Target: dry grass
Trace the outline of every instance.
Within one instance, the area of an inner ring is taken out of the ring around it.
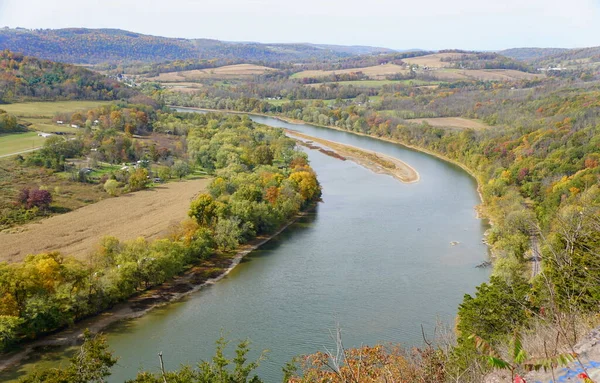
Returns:
[[[460,72],[463,75],[469,77],[473,79],[481,80],[498,81],[511,81],[525,79],[533,79],[543,77],[543,75],[539,74],[535,74],[523,72],[515,70],[491,69],[489,70],[464,70]]]
[[[250,64],[237,64],[239,65],[234,65],[198,70],[194,70],[175,72],[161,73],[159,76],[148,78],[147,81],[168,82],[187,82],[205,79],[225,79],[248,78],[257,75],[261,75],[274,70],[273,68]]]
[[[291,77],[296,78],[316,78],[325,77],[334,74],[348,74],[357,72],[361,72],[372,79],[385,79],[386,76],[401,73],[409,73],[404,67],[393,64],[386,64],[384,65],[380,65],[361,68],[352,68],[348,69],[327,71],[319,70],[309,70],[296,73]]]
[[[489,126],[481,122],[458,117],[445,117],[443,118],[431,118],[411,119],[407,120],[408,122],[421,124],[425,122],[430,125],[436,127],[446,127],[464,129],[469,129],[480,130],[488,128]]]
[[[480,70],[456,69],[437,69],[423,72],[437,80],[448,81],[473,80],[492,81],[513,81],[525,79],[536,79],[544,76],[540,74],[534,74],[514,70],[492,69]]]
[[[443,58],[458,58],[464,56],[469,56],[469,54],[459,53],[438,53],[434,54],[422,56],[403,59],[403,61],[409,64],[423,66],[427,66],[431,68],[443,68],[451,66],[454,62],[444,62],[440,60]]]
[[[59,251],[64,254],[83,257],[95,248],[99,239],[105,236],[114,236],[122,240],[134,239],[138,237],[155,238],[165,235],[172,224],[178,223],[185,218],[192,198],[206,188],[210,180],[202,179],[193,181],[169,183],[153,189],[129,194],[116,198],[110,198],[81,208],[72,212],[56,216],[21,227],[21,231],[12,233],[4,232],[0,233],[0,261],[17,262],[22,260],[26,255],[52,251]]]
[[[162,83],[162,85],[170,90],[177,92],[187,93],[191,93],[200,91],[203,85],[201,83],[187,82],[176,82],[174,83]]]

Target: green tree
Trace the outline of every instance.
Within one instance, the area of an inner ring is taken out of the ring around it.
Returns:
[[[115,197],[118,193],[119,182],[113,179],[108,179],[105,183],[103,187],[106,192],[110,195]]]
[[[53,368],[42,372],[35,372],[20,380],[20,383],[95,383],[104,382],[104,378],[110,375],[110,368],[116,364],[117,360],[109,349],[105,336],[101,335],[92,335],[87,329],[84,333],[84,342],[74,357],[70,361],[69,365],[64,369]]]
[[[131,175],[129,179],[129,187],[131,191],[136,191],[141,190],[147,188],[149,183],[148,172],[145,168],[137,168]]]
[[[212,221],[216,214],[216,207],[215,203],[213,199],[209,194],[203,193],[198,196],[192,203],[189,210],[188,215],[196,220],[200,225],[209,226],[212,224]]]

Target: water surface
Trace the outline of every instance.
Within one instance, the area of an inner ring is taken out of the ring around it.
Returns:
[[[252,116],[255,121],[391,155],[413,166],[421,174],[420,182],[413,184],[404,184],[387,175],[376,174],[350,161],[342,161],[311,150],[307,152],[323,188],[323,202],[312,212],[259,250],[252,253],[225,279],[179,302],[154,311],[144,317],[117,325],[108,333],[110,346],[121,359],[108,382],[121,382],[134,377],[139,369],[158,370],[158,351],[163,352],[167,369],[209,358],[214,354],[214,341],[223,333],[231,340],[251,338],[254,357],[264,349],[269,351],[258,372],[266,382],[281,381],[281,367],[295,355],[310,353],[332,346],[330,334],[338,322],[341,327],[345,345],[349,347],[380,342],[402,343],[408,346],[421,344],[421,325],[431,332],[439,319],[451,324],[464,294],[474,292],[474,287],[487,279],[488,271],[474,267],[487,259],[487,250],[481,241],[486,224],[476,218],[475,205],[479,203],[475,181],[458,167],[435,158],[394,144],[348,133],[306,125],[289,124],[272,118]]]

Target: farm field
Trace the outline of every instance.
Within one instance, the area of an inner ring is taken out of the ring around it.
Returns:
[[[493,69],[478,70],[456,69],[440,69],[422,72],[419,73],[424,73],[431,77],[441,81],[477,80],[490,81],[511,81],[527,79],[529,80],[543,77],[545,75],[528,73],[515,70]]]
[[[58,101],[56,102],[31,102],[8,104],[0,105],[0,109],[6,110],[7,112],[16,116],[21,122],[31,124],[28,129],[45,132],[60,132],[73,133],[78,130],[67,125],[57,125],[52,120],[56,113],[65,113],[70,114],[79,111],[86,111],[104,105],[110,104],[110,101]]]
[[[361,72],[372,79],[385,79],[386,76],[401,73],[408,73],[408,70],[404,67],[393,64],[384,64],[386,65],[381,65],[359,68],[353,68],[327,71],[321,70],[309,70],[296,73],[291,76],[291,78],[316,78],[325,77],[334,74],[347,74]]]
[[[204,79],[223,79],[248,78],[257,75],[261,75],[276,69],[263,66],[248,64],[239,64],[237,65],[232,65],[215,68],[204,69],[163,73],[159,74],[159,76],[147,78],[148,81],[167,82],[191,82]]]
[[[265,102],[267,102],[275,106],[278,106],[286,104],[292,102],[292,100],[286,99],[261,99]],[[330,105],[334,103],[336,101],[334,100],[323,100],[304,99],[300,99],[295,101],[304,102],[322,102],[326,105]]]
[[[176,82],[174,83],[162,83],[161,85],[170,90],[178,92],[187,93],[192,93],[201,90],[203,84],[191,82]]]
[[[0,135],[0,157],[3,157],[38,148],[43,145],[45,138],[38,136],[38,134],[34,132],[26,132],[24,133],[17,133]]]
[[[484,129],[489,128],[489,126],[481,122],[474,120],[467,119],[458,117],[445,117],[441,118],[431,118],[409,119],[405,121],[413,123],[421,124],[425,122],[430,125],[436,127],[447,127],[463,129],[469,129],[480,130]]]
[[[55,113],[73,113],[77,111],[82,111],[91,109],[103,105],[110,104],[110,101],[58,101],[54,102],[29,102],[0,105],[0,109],[6,110],[9,113],[21,118],[52,118]]]
[[[379,88],[385,85],[404,84],[408,86],[419,86],[433,84],[437,84],[437,81],[427,81],[415,79],[409,80],[368,80],[348,81],[328,82],[322,83],[308,84],[305,86],[314,87],[318,87],[322,85],[333,84],[339,84],[337,85],[347,86],[351,85],[355,87],[374,88]]]
[[[454,63],[450,62],[445,62],[441,59],[454,58],[458,58],[464,56],[469,56],[468,54],[460,53],[436,53],[436,54],[407,58],[403,59],[404,62],[413,65],[426,66],[432,68],[442,68],[451,66]]]
[[[36,223],[27,224],[21,227],[22,231],[13,233],[1,232],[0,237],[1,248],[0,261],[17,262],[22,260],[26,255],[52,251],[57,251],[83,259],[97,244],[103,236],[113,236],[125,241],[141,237],[151,239],[165,236],[171,226],[177,224],[187,217],[187,213],[192,199],[208,186],[210,179],[200,179],[189,181],[168,183],[152,189],[129,194],[115,198],[109,198],[65,214],[54,216]]]

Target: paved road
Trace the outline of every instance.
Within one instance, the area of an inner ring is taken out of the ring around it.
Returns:
[[[13,156],[20,155],[18,154],[23,154],[38,150],[42,148],[42,146],[39,147],[22,151],[8,154],[2,155],[0,155],[0,158],[8,157]]]

